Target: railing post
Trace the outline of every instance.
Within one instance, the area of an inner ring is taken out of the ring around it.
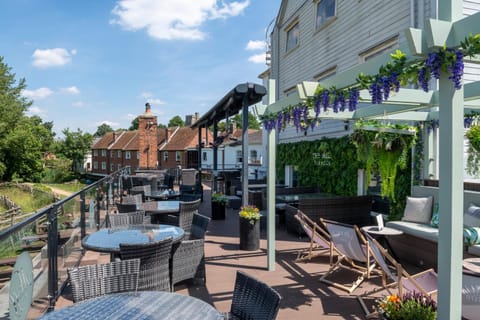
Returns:
[[[80,194],[80,222],[81,236],[81,240],[82,238],[83,240],[86,235],[86,213],[85,215],[86,210],[85,193],[84,189]]]
[[[95,214],[95,219],[97,230],[101,229],[100,228],[100,217],[101,201],[102,196],[101,195],[101,186],[99,185],[97,189],[96,200],[97,198]]]
[[[48,310],[50,311],[54,310],[57,295],[58,291],[58,254],[57,250],[58,240],[57,213],[58,205],[54,205],[47,213],[48,235],[48,243],[47,247],[48,259],[48,293],[49,305]]]

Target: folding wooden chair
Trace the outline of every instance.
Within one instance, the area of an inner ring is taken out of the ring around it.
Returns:
[[[402,297],[405,292],[418,292],[428,296],[432,296],[436,295],[438,289],[437,284],[437,273],[431,268],[427,270],[411,275],[389,254],[387,250],[382,247],[381,244],[370,235],[366,233],[366,238],[369,245],[369,249],[372,255],[382,272],[382,286],[373,290],[367,292],[357,297],[365,313],[369,315],[370,313],[363,300],[363,297],[385,290],[391,294],[390,288],[395,287],[397,296]],[[387,277],[391,281],[388,283]]]
[[[370,255],[369,245],[356,225],[350,225],[320,218],[320,221],[328,231],[331,240],[336,251],[340,254],[336,263],[331,265],[330,269],[319,280],[351,293],[366,279],[370,278],[371,273],[375,267],[375,263],[373,259]],[[340,268],[349,270],[358,274],[357,278],[350,286],[327,279],[331,275]]]
[[[307,260],[309,261],[313,258],[322,255],[327,251],[330,253],[330,265],[332,265],[333,261],[334,248],[329,236],[328,233],[312,220],[304,213],[300,210],[297,210],[297,213],[294,217],[299,223],[304,230],[307,235],[310,239],[310,245],[308,249],[299,251],[297,257],[296,262],[299,262]]]

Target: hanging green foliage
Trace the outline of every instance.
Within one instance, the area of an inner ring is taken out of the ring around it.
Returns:
[[[358,121],[355,126],[354,132],[351,137],[353,143],[357,149],[357,159],[364,164],[367,176],[366,183],[368,184],[370,175],[377,170],[382,179],[381,192],[382,197],[387,197],[393,202],[395,202],[395,181],[398,169],[406,169],[410,151],[416,140],[416,127],[402,124],[383,124],[376,121]]]
[[[476,124],[471,126],[465,135],[469,141],[467,163],[467,170],[468,174],[476,177],[480,177],[480,124]]]

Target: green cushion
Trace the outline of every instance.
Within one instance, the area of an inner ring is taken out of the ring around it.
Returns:
[[[465,227],[463,232],[464,240],[465,243],[470,246],[473,245],[480,244],[480,227]]]

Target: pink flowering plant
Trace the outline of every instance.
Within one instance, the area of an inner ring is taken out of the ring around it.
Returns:
[[[248,206],[242,206],[239,213],[240,218],[247,219],[252,224],[253,224],[261,218],[261,215],[258,208],[254,206],[250,205],[246,205]]]

